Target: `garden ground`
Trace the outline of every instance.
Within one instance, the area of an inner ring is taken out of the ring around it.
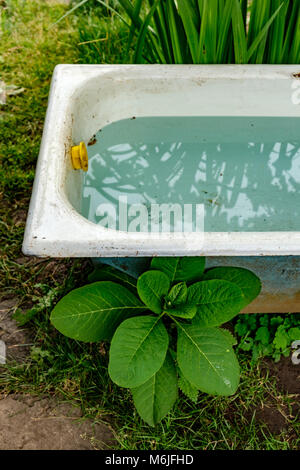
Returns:
[[[0,448],[54,448],[57,440],[57,448],[77,448],[147,449],[208,450],[217,449],[294,450],[300,448],[299,400],[300,394],[299,367],[292,365],[288,357],[277,365],[268,360],[252,366],[247,355],[239,352],[242,374],[239,393],[231,397],[211,397],[201,394],[196,405],[181,396],[172,412],[155,429],[145,425],[136,414],[129,391],[117,387],[109,380],[107,372],[107,344],[92,345],[79,343],[62,336],[49,324],[49,314],[56,301],[75,286],[84,285],[91,267],[88,260],[61,260],[29,258],[22,255],[21,246],[47,102],[50,81],[54,66],[58,63],[91,63],[97,54],[99,63],[120,63],[126,47],[124,25],[115,17],[96,18],[89,10],[80,11],[53,25],[66,12],[66,6],[52,1],[0,0],[0,82],[16,86],[17,95],[10,95],[7,88],[6,105],[0,105],[0,222],[1,240],[0,279],[0,338],[7,343],[8,364],[0,369]],[[47,434],[57,435],[57,439],[45,441],[45,434],[35,434],[31,423],[46,423]],[[32,320],[23,327],[18,326],[12,315],[22,318],[24,314]],[[98,41],[85,47],[86,30]]]

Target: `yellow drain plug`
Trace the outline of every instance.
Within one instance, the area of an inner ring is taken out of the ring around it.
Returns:
[[[71,148],[71,155],[73,168],[76,170],[82,169],[84,171],[88,171],[88,155],[86,146],[84,142],[80,142],[80,144]]]

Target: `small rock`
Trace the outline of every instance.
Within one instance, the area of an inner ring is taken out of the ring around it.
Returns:
[[[6,361],[12,361],[23,362],[27,359],[32,341],[32,335],[28,327],[19,327],[16,322],[12,317],[13,314],[17,307],[19,301],[16,297],[11,299],[0,302],[0,338],[6,345]]]
[[[4,341],[0,340],[0,364],[6,364],[6,345]]]

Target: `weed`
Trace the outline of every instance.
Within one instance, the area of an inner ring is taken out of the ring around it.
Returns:
[[[240,337],[239,344],[239,348],[244,351],[251,352],[252,358],[252,362],[256,362],[263,357],[272,357],[277,363],[282,356],[288,357],[291,353],[291,345],[293,341],[300,340],[300,314],[275,315],[269,314],[250,314],[248,315],[240,315],[237,320],[234,329],[236,334]]]

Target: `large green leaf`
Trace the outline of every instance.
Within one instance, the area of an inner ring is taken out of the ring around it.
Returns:
[[[178,333],[177,354],[178,364],[185,378],[195,387],[201,391],[209,394],[229,396],[236,392],[239,382],[239,365],[233,350],[228,340],[221,331],[215,328],[204,328],[198,325],[197,322],[192,321],[192,324],[182,324],[177,322]]]
[[[230,345],[231,346],[235,346],[237,344],[237,340],[236,339],[230,331],[224,328],[219,328],[219,330],[224,336],[227,340]]]
[[[197,305],[197,313],[196,317],[202,326],[218,326],[230,320],[239,313],[245,304],[245,297],[242,290],[237,285],[225,280],[207,280],[191,285],[188,289],[188,298],[187,303],[193,305]]]
[[[173,406],[178,396],[177,377],[175,365],[169,353],[168,353],[162,367],[146,382],[138,387],[131,390],[132,392],[134,403],[139,414],[144,421],[151,426],[154,426],[163,419]]]
[[[204,280],[220,279],[229,281],[239,286],[244,293],[245,301],[244,307],[253,301],[259,294],[261,290],[261,281],[254,273],[249,270],[243,268],[233,267],[218,267],[210,270],[205,273],[203,277]]]
[[[53,325],[63,334],[74,339],[86,342],[94,342],[104,340],[110,340],[119,324],[125,319],[132,316],[136,316],[141,312],[145,311],[145,307],[137,298],[134,294],[124,287],[113,282],[107,281],[93,283],[74,290],[69,293],[59,301],[53,310],[50,318]]]
[[[138,293],[140,297],[147,307],[154,312],[158,314],[162,312],[163,306],[163,297],[167,295],[170,287],[170,281],[167,275],[162,272],[158,271],[147,271],[141,275],[138,279],[137,286]]]
[[[161,271],[168,275],[172,283],[175,281],[190,281],[199,280],[203,273],[205,265],[205,257],[157,257],[152,259],[151,266],[152,269],[156,269]]]
[[[115,333],[112,340],[110,349],[109,374],[112,380],[121,387],[127,387],[132,388],[137,387],[144,383],[160,369],[165,359],[169,341],[168,334],[166,329],[161,319],[153,316],[142,316],[125,320],[118,328]]]
[[[180,370],[179,369],[179,373],[178,386],[179,388],[185,396],[187,396],[192,402],[196,403],[198,399],[199,390],[193,385],[185,378]]]

